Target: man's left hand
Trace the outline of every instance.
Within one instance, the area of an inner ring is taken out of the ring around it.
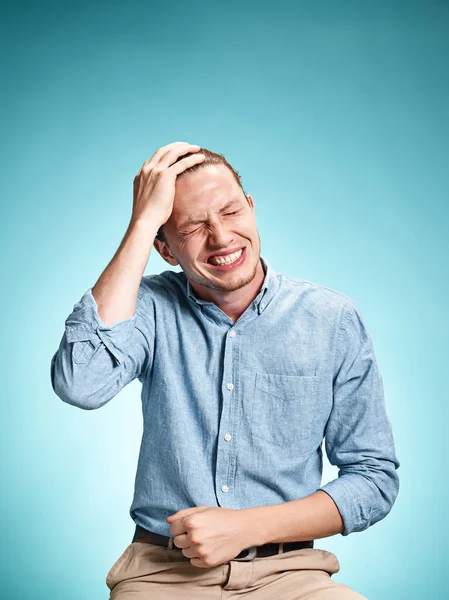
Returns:
[[[191,564],[198,567],[207,568],[220,565],[234,558],[244,549],[254,544],[253,540],[252,521],[249,517],[251,509],[241,509],[235,510],[222,507],[199,506],[180,510],[165,519],[171,524],[169,530],[174,536],[174,544],[181,549],[183,554],[190,559]]]

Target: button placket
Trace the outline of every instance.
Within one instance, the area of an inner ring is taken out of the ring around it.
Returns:
[[[222,424],[224,429],[219,446],[217,461],[217,486],[224,496],[231,496],[232,484],[234,476],[235,462],[235,444],[231,442],[234,440],[235,414],[238,410],[236,397],[234,397],[235,392],[235,383],[233,380],[236,375],[234,366],[238,353],[238,342],[237,331],[234,325],[230,326],[225,334],[225,349],[223,374],[224,394],[224,409],[222,414],[226,420]],[[229,498],[228,503],[232,504],[232,498]],[[226,506],[226,500],[223,500],[223,505]]]

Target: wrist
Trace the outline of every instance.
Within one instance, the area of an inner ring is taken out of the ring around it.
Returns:
[[[269,542],[268,520],[266,514],[267,507],[262,506],[260,507],[253,507],[242,510],[243,515],[242,515],[246,528],[247,532],[248,546],[259,546]]]
[[[141,217],[137,218],[131,218],[128,228],[129,231],[137,230],[138,231],[143,231],[149,236],[155,237],[160,227],[164,224],[161,218],[157,218],[145,219]]]

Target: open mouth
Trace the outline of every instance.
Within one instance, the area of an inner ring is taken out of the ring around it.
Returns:
[[[243,263],[246,257],[246,246],[238,251],[229,256],[221,257],[214,257],[214,263],[211,262],[209,258],[207,262],[205,263],[211,268],[218,271],[227,271],[235,269]]]

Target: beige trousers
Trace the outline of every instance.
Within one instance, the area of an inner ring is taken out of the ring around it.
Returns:
[[[141,542],[132,542],[124,551],[111,568],[106,577],[106,583],[111,592],[109,600],[236,600],[243,597],[253,600],[368,600],[349,587],[332,579],[332,575],[340,570],[339,562],[335,554],[322,549],[308,548],[290,551],[266,557],[258,557],[249,561],[230,561],[214,567],[204,568],[194,566],[179,548],[169,549],[163,546]]]

